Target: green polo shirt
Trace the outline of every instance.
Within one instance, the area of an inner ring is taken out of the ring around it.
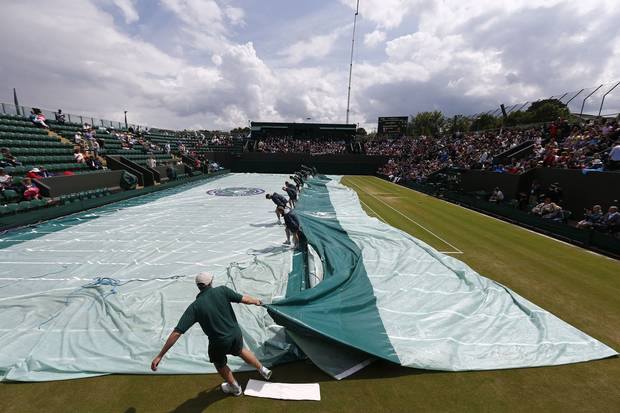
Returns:
[[[240,303],[242,299],[242,295],[224,286],[205,289],[198,294],[195,300],[186,310],[179,321],[175,330],[181,333],[184,333],[197,322],[198,322],[210,341],[220,341],[242,334],[230,302]]]

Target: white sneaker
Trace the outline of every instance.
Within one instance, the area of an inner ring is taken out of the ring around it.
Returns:
[[[230,385],[229,383],[225,382],[221,384],[221,389],[224,393],[229,394],[236,396],[241,396],[243,393],[241,386],[237,385],[237,386]]]
[[[272,375],[272,371],[267,368],[264,366],[262,366],[261,369],[258,370],[261,375],[265,380],[269,381]]]

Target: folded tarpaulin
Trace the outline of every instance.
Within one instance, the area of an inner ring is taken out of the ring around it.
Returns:
[[[267,307],[274,320],[303,337],[321,337],[325,343],[320,353],[330,352],[331,343],[339,343],[333,350],[342,353],[343,346],[408,367],[450,371],[495,369],[555,365],[599,359],[616,355],[614,350],[566,323],[502,285],[478,274],[462,262],[438,252],[425,243],[366,214],[361,207],[356,193],[335,181],[323,177],[310,180],[296,211],[307,241],[319,255],[324,265],[323,281],[313,288],[308,288],[308,283],[295,283],[290,276],[286,297]],[[348,366],[332,367],[325,353],[316,364],[334,376],[334,370],[346,371],[363,360],[363,356],[354,357]],[[305,271],[296,263],[291,274]]]

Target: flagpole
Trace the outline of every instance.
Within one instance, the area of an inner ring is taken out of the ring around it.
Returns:
[[[14,101],[16,112],[17,115],[21,115],[19,107],[19,104],[15,88],[13,88],[14,96]],[[25,114],[24,115],[25,117]]]
[[[350,65],[348,85],[347,105],[346,116],[346,124],[349,124],[350,106],[351,90],[352,76],[352,72],[354,52],[356,25],[357,17],[359,13],[359,0],[357,0],[356,13],[355,11],[354,20],[353,30],[352,43],[350,61]]]

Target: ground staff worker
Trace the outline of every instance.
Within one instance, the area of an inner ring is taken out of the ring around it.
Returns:
[[[247,363],[255,367],[267,381],[271,376],[271,371],[262,365],[253,353],[248,349],[243,347],[243,337],[230,302],[257,305],[262,305],[260,300],[246,295],[242,295],[224,286],[212,288],[213,275],[209,273],[199,273],[195,280],[200,291],[195,300],[185,311],[176,327],[167,340],[159,354],[152,360],[151,369],[155,372],[164,355],[189,328],[198,322],[209,339],[208,355],[210,360],[215,366],[218,372],[226,381],[220,386],[223,392],[237,396],[242,395],[242,389],[235,379],[231,370],[227,365],[227,354],[239,356]]]
[[[288,200],[283,196],[275,192],[272,194],[266,194],[266,199],[269,199],[273,201],[276,206],[276,211],[275,211],[278,221],[278,223],[281,223],[281,214],[278,209],[280,207],[286,207]]]

